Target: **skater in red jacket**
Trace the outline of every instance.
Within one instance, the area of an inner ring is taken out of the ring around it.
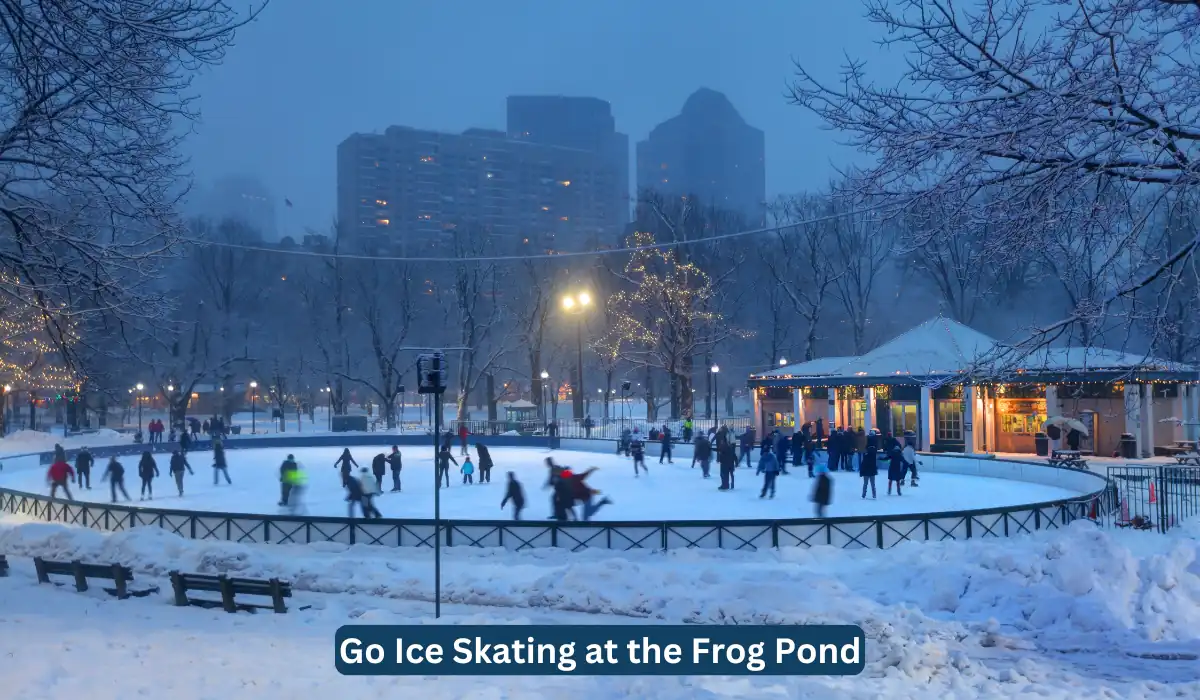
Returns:
[[[50,466],[47,473],[47,479],[50,485],[50,497],[55,498],[58,487],[61,487],[65,493],[68,500],[73,500],[73,497],[68,487],[68,480],[75,478],[75,473],[71,466],[63,459],[59,459]]]

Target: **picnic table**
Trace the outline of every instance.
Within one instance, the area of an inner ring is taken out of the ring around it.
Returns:
[[[1179,465],[1191,465],[1200,466],[1200,453],[1194,450],[1189,452],[1176,453],[1174,457]]]
[[[1078,450],[1053,450],[1048,460],[1050,466],[1087,470],[1087,462],[1083,457],[1083,453]]]

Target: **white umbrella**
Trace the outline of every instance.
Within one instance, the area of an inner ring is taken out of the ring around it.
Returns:
[[[1089,435],[1089,432],[1087,428],[1081,421],[1072,418],[1066,421],[1066,426],[1081,433],[1085,436]]]
[[[1068,419],[1062,416],[1055,416],[1049,418],[1046,422],[1044,427],[1052,425],[1057,425],[1064,426],[1068,423]]]

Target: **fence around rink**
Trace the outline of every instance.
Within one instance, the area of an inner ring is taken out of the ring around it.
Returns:
[[[847,549],[887,549],[903,542],[1001,538],[1065,527],[1075,520],[1090,518],[1107,487],[1105,478],[1091,472],[1033,463],[955,455],[920,455],[922,473],[948,473],[1012,479],[1060,487],[1082,494],[1078,497],[1009,507],[886,516],[780,519],[568,522],[492,520],[440,520],[443,546],[501,547],[516,550],[553,547],[571,550],[667,550],[693,547],[753,551],[766,548],[829,545]],[[435,534],[433,519],[395,519],[367,520],[336,517],[253,514],[173,510],[124,505],[72,502],[0,487],[0,512],[113,532],[144,526],[162,528],[186,538],[251,543],[296,544],[327,542],[404,547],[433,547]],[[596,441],[563,440],[563,449],[596,449]]]

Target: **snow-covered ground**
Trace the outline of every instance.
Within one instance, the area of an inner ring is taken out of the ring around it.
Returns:
[[[108,534],[58,525],[21,523],[0,519],[0,551],[8,554],[13,573],[0,581],[0,672],[4,697],[32,700],[157,697],[179,700],[377,697],[495,700],[656,698],[664,700],[946,698],[1133,698],[1200,698],[1200,565],[1195,526],[1176,535],[1101,531],[1082,521],[1067,529],[1012,539],[903,544],[891,550],[785,549],[755,553],[699,550],[660,553],[536,550],[523,552],[454,548],[443,550],[443,620],[432,620],[432,555],[429,551],[334,545],[258,545],[186,540],[152,527]],[[862,625],[867,635],[867,669],[858,677],[367,678],[341,677],[333,667],[333,637],[338,626],[352,624],[659,624],[833,623]],[[165,574],[171,570],[289,579],[295,592],[290,613],[250,615],[172,606]],[[123,563],[134,568],[139,585],[159,585],[158,595],[118,602],[99,592],[37,584],[29,556]]]
[[[734,491],[718,492],[719,476],[714,467],[711,479],[703,479],[700,467],[690,468],[690,457],[659,465],[657,456],[647,458],[650,473],[635,477],[630,459],[609,453],[523,448],[492,448],[494,466],[491,484],[463,484],[459,468],[451,464],[450,487],[441,491],[441,516],[452,519],[507,519],[508,512],[500,508],[509,470],[516,473],[526,492],[529,520],[550,515],[549,491],[542,490],[548,474],[543,462],[547,456],[575,469],[600,468],[588,481],[614,502],[597,513],[594,520],[702,520],[810,517],[813,513],[809,499],[812,483],[804,470],[777,477],[777,498],[760,500],[761,477],[745,466],[737,471]],[[226,452],[233,485],[212,485],[211,452],[194,452],[188,456],[196,475],[185,477],[185,497],[177,497],[173,482],[166,474],[167,457],[158,456],[161,477],[154,481],[155,497],[148,505],[164,508],[247,513],[279,513],[278,467],[288,454],[294,454],[307,471],[310,483],[304,501],[309,515],[346,515],[346,506],[336,463],[341,448],[262,448]],[[1013,480],[943,473],[927,473],[916,488],[905,488],[903,496],[887,496],[886,469],[877,479],[878,499],[861,499],[861,478],[853,473],[835,472],[834,501],[825,514],[829,517],[922,513],[991,508],[1064,499],[1081,495],[1063,488]],[[433,448],[404,449],[403,492],[386,494],[377,502],[386,517],[425,518],[433,517]],[[43,468],[7,469],[0,474],[0,486],[43,494],[46,489]],[[93,490],[73,489],[77,500],[110,502],[109,489],[99,479],[104,463],[93,469]],[[127,488],[137,503],[136,457],[124,458]],[[378,447],[350,448],[358,465],[369,467]],[[390,471],[384,478],[385,491],[391,488]]]

